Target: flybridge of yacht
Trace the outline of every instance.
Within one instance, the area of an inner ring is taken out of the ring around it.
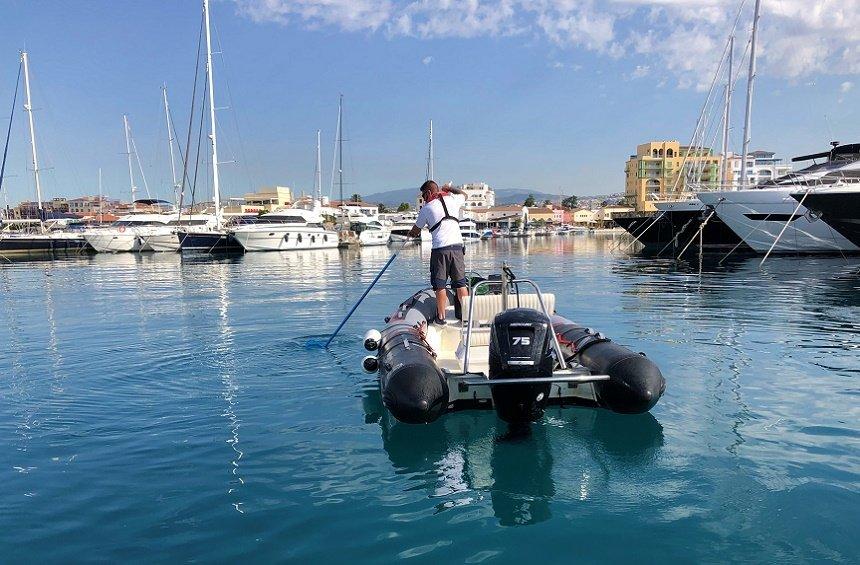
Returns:
[[[854,143],[845,145],[835,145],[831,150],[814,154],[805,155],[792,158],[792,162],[799,162],[823,158],[827,158],[829,161],[844,160],[854,161],[860,159],[860,143]]]

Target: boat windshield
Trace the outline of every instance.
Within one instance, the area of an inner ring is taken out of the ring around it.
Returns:
[[[185,226],[196,226],[205,225],[209,222],[204,219],[193,219],[189,220],[185,219],[183,220],[171,220],[167,225],[174,226],[180,225]]]

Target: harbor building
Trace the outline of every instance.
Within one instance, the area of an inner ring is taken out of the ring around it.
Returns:
[[[283,207],[289,207],[293,201],[293,196],[291,188],[284,186],[275,186],[273,187],[264,187],[260,191],[252,193],[246,193],[243,198],[244,202],[241,206],[241,213],[262,213],[271,212]]]
[[[572,211],[571,215],[572,223],[582,226],[589,226],[593,224],[597,221],[596,216],[596,211],[585,208],[577,208]]]
[[[746,186],[751,187],[763,183],[792,172],[791,164],[776,156],[775,152],[760,150],[750,152],[747,156],[746,170],[747,178]],[[742,156],[728,153],[728,160],[730,165],[728,183],[734,187],[739,187],[741,171],[743,161]]]
[[[85,196],[68,200],[68,212],[74,214],[82,216],[90,216],[112,210],[120,205],[120,200],[111,200],[105,196]]]
[[[709,148],[696,148],[680,145],[679,141],[651,141],[637,146],[636,154],[630,156],[625,165],[625,197],[627,204],[639,211],[655,211],[654,201],[676,198],[683,193],[699,191],[703,189],[718,189],[722,159]],[[686,186],[690,175],[695,175],[696,180],[695,186]]]
[[[550,223],[554,221],[555,215],[552,207],[548,206],[544,206],[540,207],[527,207],[527,214],[530,222],[543,222]]]
[[[464,210],[476,209],[485,209],[495,206],[495,192],[487,183],[467,183],[458,187],[465,192],[467,197],[464,206]]]

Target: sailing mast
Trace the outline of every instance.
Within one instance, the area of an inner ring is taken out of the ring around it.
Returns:
[[[318,205],[322,207],[321,192],[321,130],[317,129],[316,159],[315,170],[315,197],[314,208]]]
[[[727,80],[725,88],[725,97],[723,121],[722,146],[721,150],[723,159],[721,175],[721,184],[725,185],[728,178],[728,173],[730,168],[728,158],[728,149],[730,132],[731,106],[731,101],[733,93],[733,68],[734,34],[731,34],[729,41],[728,65]]]
[[[40,180],[40,170],[38,164],[34,124],[33,111],[31,99],[31,92],[29,72],[29,64],[28,53],[22,50],[21,55],[25,78],[25,92],[26,96],[25,109],[28,114],[33,169],[37,199],[39,221],[41,230],[44,231],[43,207]]]
[[[103,195],[102,186],[102,168],[100,167],[98,171],[98,176],[99,198],[99,224],[103,223],[103,198],[102,193]]]
[[[339,124],[338,133],[338,162],[339,184],[339,195],[341,211],[341,221],[342,227],[345,226],[344,216],[346,211],[344,205],[343,180],[343,95],[341,94],[339,98],[338,123]]]
[[[136,200],[136,191],[137,191],[133,172],[132,151],[131,147],[129,125],[127,115],[123,113],[123,122],[126,141],[128,166],[130,182],[131,197],[133,207]]]
[[[216,224],[216,228],[221,228],[221,223],[220,194],[218,164],[215,111],[212,53],[210,25],[209,0],[203,0],[206,33],[207,57],[207,71],[209,102],[210,126],[210,135],[212,150],[213,190]]]
[[[172,123],[170,117],[169,105],[168,101],[166,84],[163,84],[162,88],[164,109],[165,113],[166,124],[168,135],[168,140],[172,178],[174,193],[174,202],[179,206],[179,194],[180,186],[177,180],[175,163],[174,148],[174,141]]]
[[[752,30],[750,42],[750,54],[747,87],[745,117],[743,138],[740,188],[745,188],[747,183],[747,157],[750,140],[751,114],[752,104],[753,86],[756,73],[756,49],[758,25],[760,16],[760,8],[761,0],[756,0],[755,4]]]
[[[424,180],[433,180],[434,176],[434,156],[433,133],[433,124],[432,119],[429,122],[429,142],[427,162],[426,179]]]

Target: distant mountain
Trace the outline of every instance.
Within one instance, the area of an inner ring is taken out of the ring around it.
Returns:
[[[559,202],[560,198],[565,198],[569,195],[551,194],[523,188],[509,188],[505,189],[495,189],[496,205],[522,204],[530,194],[534,196],[535,200],[539,204],[548,199],[555,203]],[[406,189],[398,189],[364,195],[363,199],[367,202],[384,204],[389,207],[396,207],[402,202],[407,202],[414,207],[418,193],[416,187]]]

